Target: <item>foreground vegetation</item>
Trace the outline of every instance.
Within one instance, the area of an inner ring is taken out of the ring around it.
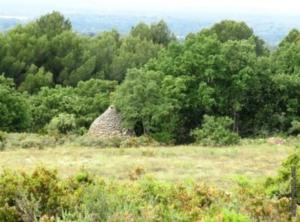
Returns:
[[[58,221],[76,221],[80,222],[109,221],[254,221],[288,221],[292,218],[290,214],[289,183],[289,171],[291,164],[296,164],[300,171],[299,138],[288,138],[283,145],[274,144],[265,140],[243,140],[239,146],[219,148],[192,146],[169,147],[111,148],[102,149],[103,142],[93,140],[82,137],[77,140],[73,137],[56,139],[48,136],[17,134],[10,134],[6,141],[6,147],[1,153],[0,165],[1,169],[0,184],[0,221],[11,222],[19,221],[24,222],[39,221],[43,222]],[[290,155],[289,159],[281,166],[281,163]],[[116,141],[109,146],[119,145]],[[144,144],[149,140],[143,139]],[[85,140],[85,147],[81,142]]]
[[[0,221],[12,222],[21,221],[29,222],[34,221],[41,221],[45,222],[54,221],[76,221],[80,222],[111,221],[218,221],[251,221],[251,218],[262,221],[287,220],[289,216],[289,200],[286,198],[278,200],[271,200],[262,192],[253,194],[253,190],[245,185],[241,186],[237,191],[240,195],[235,196],[201,184],[193,183],[186,184],[182,183],[177,185],[160,182],[150,178],[144,178],[134,182],[119,183],[106,181],[89,175],[85,172],[79,172],[76,176],[63,180],[57,177],[56,172],[42,168],[38,168],[32,174],[8,172],[3,173],[0,180]]]

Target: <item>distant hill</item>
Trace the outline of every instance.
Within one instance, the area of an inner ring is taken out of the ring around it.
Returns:
[[[218,15],[186,16],[168,16],[160,15],[154,16],[123,14],[81,14],[78,13],[74,14],[65,14],[71,21],[75,30],[82,33],[92,34],[113,29],[116,29],[123,34],[128,33],[132,26],[142,21],[148,23],[154,22],[163,19],[168,23],[172,31],[176,34],[178,38],[184,38],[189,32],[197,32],[203,28],[208,27],[221,20],[226,18],[245,21],[254,29],[255,33],[266,41],[269,45],[273,46],[277,45],[292,28],[296,28],[300,29],[300,15],[299,17],[256,15],[247,16],[243,15],[227,16]],[[5,31],[17,25],[31,21],[28,19],[15,17],[1,16],[0,14],[0,30]]]
[[[1,31],[5,31],[17,25],[17,24],[21,24],[27,21],[24,20],[19,18],[18,18],[2,16],[0,16],[0,29]]]

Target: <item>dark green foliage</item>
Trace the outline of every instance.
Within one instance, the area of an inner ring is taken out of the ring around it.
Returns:
[[[155,23],[151,25],[150,29],[152,40],[154,43],[161,44],[167,46],[171,41],[175,41],[176,40],[175,36],[170,30],[167,24],[162,20],[161,21],[155,24]]]
[[[112,63],[114,59],[117,55],[117,53],[123,41],[120,39],[120,35],[117,31],[113,30],[110,32],[104,32],[91,39],[87,47],[91,50],[92,56],[93,54],[96,58],[96,63],[94,72],[93,77],[96,78],[114,79],[112,75]]]
[[[295,120],[293,121],[292,121],[291,125],[292,125],[290,129],[289,130],[289,134],[295,135],[299,135],[300,133],[300,121]]]
[[[83,134],[93,120],[103,112],[111,103],[110,96],[121,83],[115,93],[115,102],[122,115],[125,126],[133,130],[139,135],[146,134],[161,142],[172,143],[185,143],[194,142],[191,133],[193,129],[201,127],[201,120],[205,114],[212,116],[227,116],[233,120],[233,131],[243,137],[280,133],[299,134],[298,124],[300,116],[300,82],[300,35],[297,29],[292,30],[273,52],[269,51],[264,43],[246,23],[228,20],[222,21],[195,34],[190,33],[183,42],[178,42],[164,21],[151,24],[140,23],[132,29],[128,36],[122,36],[115,30],[101,33],[91,36],[79,34],[73,31],[69,20],[57,12],[53,12],[25,25],[20,25],[5,33],[0,34],[0,73],[14,80],[14,85],[11,80],[0,77],[0,130],[11,131],[21,131],[30,130],[36,132],[42,132],[52,119],[63,113],[74,115],[76,126],[74,132]],[[17,92],[15,88],[24,93]]]
[[[1,131],[0,132],[0,151],[4,150],[5,149],[5,145],[7,138],[7,134],[5,132]]]
[[[195,138],[197,144],[200,144],[206,146],[220,146],[233,145],[238,143],[240,138],[239,138],[238,134],[232,132],[233,120],[227,117],[216,117],[204,115],[203,121],[201,127],[194,130],[193,130],[192,134]]]
[[[56,171],[43,168],[37,168],[31,173],[5,171],[0,176],[0,221],[10,222],[53,221],[72,221],[77,222],[112,221],[205,221],[239,221],[243,222],[254,221],[289,221],[290,204],[288,198],[269,198],[260,187],[244,186],[229,195],[221,190],[201,184],[193,183],[169,183],[160,181],[147,177],[140,178],[135,181],[122,182],[118,181],[105,181],[84,171],[66,179],[59,178]],[[142,171],[137,169],[136,174]]]
[[[120,48],[118,49],[117,54],[114,58],[111,66],[112,72],[110,76],[112,80],[116,80],[120,82],[124,79],[126,73],[129,68],[140,68],[145,64],[152,58],[156,57],[161,48],[161,46],[150,41],[143,39],[143,40],[138,37],[129,37],[124,39]]]
[[[64,18],[64,16],[58,12],[55,11],[51,13],[43,16],[38,19],[37,20],[35,24],[37,26],[36,33],[34,34],[41,35],[39,36],[45,35],[49,38],[50,38],[63,32],[71,30],[72,27],[70,21]]]
[[[21,85],[21,89],[31,93],[39,91],[41,86],[50,86],[56,84],[60,84],[68,86],[76,86],[78,82],[88,80],[91,78],[115,80],[122,81],[128,68],[140,67],[146,63],[150,59],[156,56],[160,49],[174,39],[173,35],[163,21],[148,27],[150,37],[146,38],[140,35],[138,31],[124,38],[120,38],[120,34],[116,31],[105,32],[93,37],[81,35],[73,31],[70,22],[64,16],[57,12],[52,12],[24,26],[18,26],[7,33],[0,36],[0,41],[1,45],[0,52],[1,59],[0,68],[0,73],[4,72],[6,76],[13,78],[18,87]]]
[[[41,217],[46,215],[50,217],[53,216],[59,216],[65,210],[72,209],[79,200],[76,193],[80,186],[80,183],[71,180],[64,183],[57,177],[57,172],[53,170],[47,170],[43,168],[37,168],[32,174],[18,173],[7,171],[3,172],[0,176],[0,221],[22,221],[20,222],[38,221]]]
[[[285,44],[289,44],[298,42],[300,39],[300,32],[296,29],[294,29],[289,32],[289,33],[282,41],[279,45],[281,47],[285,45]]]
[[[31,94],[36,93],[42,88],[40,87],[51,87],[53,84],[53,74],[49,72],[45,72],[45,69],[43,68],[39,68],[34,65],[32,65],[27,72],[25,79],[21,84],[19,87],[19,90],[24,91],[26,91]]]
[[[76,126],[75,118],[73,114],[60,113],[59,115],[54,117],[46,127],[48,133],[65,134],[69,133],[75,130]]]
[[[127,76],[123,84],[118,89],[115,95],[114,100],[116,107],[121,111],[124,122],[124,126],[133,131],[139,123],[141,132],[152,136],[156,139],[164,142],[171,141],[175,138],[174,130],[179,121],[176,115],[176,110],[180,108],[180,100],[184,99],[183,91],[186,91],[186,79],[180,77],[176,78],[171,76],[166,76],[161,72],[133,69],[128,71]]]
[[[225,20],[221,22],[214,25],[211,29],[212,32],[216,33],[217,36],[220,41],[225,42],[231,40],[242,40],[249,39],[253,34],[253,30],[249,27],[248,27],[246,23],[242,22],[238,22],[230,20]]]
[[[170,44],[167,50],[162,51],[157,59],[151,60],[144,69],[141,69],[140,73],[134,77],[128,72],[128,77],[116,93],[122,102],[116,102],[123,115],[125,122],[130,121],[132,126],[136,124],[141,126],[146,124],[149,132],[161,141],[171,140],[176,137],[176,142],[179,143],[191,141],[190,135],[190,131],[199,125],[199,119],[205,114],[227,116],[231,117],[234,121],[234,131],[243,135],[248,135],[256,131],[255,126],[256,123],[252,122],[258,112],[265,103],[265,98],[258,99],[266,95],[264,89],[268,89],[266,84],[269,80],[266,73],[260,70],[260,66],[264,65],[265,60],[257,57],[256,50],[256,44],[253,39],[239,40],[229,40],[223,43],[214,34],[210,34],[206,32],[201,33],[191,36],[182,44],[176,43]],[[151,120],[155,115],[165,109],[163,106],[165,100],[171,108],[170,111],[165,111],[164,114],[172,113],[171,117],[159,117],[160,126],[158,127],[155,122]],[[141,111],[133,111],[135,106],[137,110],[142,110],[146,107],[152,107],[151,116],[140,119],[136,118],[132,119],[132,115],[135,115]],[[130,90],[132,89],[141,86],[141,90],[147,90],[151,82],[150,78],[154,78],[160,82],[155,83],[152,94],[147,95],[145,91]],[[152,70],[160,74],[159,77],[151,77]],[[126,104],[131,107],[132,111],[125,111]],[[126,99],[134,99],[132,104]],[[147,96],[143,98],[142,94]],[[162,124],[166,120],[166,124]]]
[[[7,138],[7,134],[5,132],[1,131],[0,132],[0,142],[5,142],[6,138]]]
[[[271,177],[267,179],[265,184],[267,191],[268,194],[272,196],[281,197],[290,197],[291,195],[291,167],[294,166],[296,167],[297,183],[297,189],[300,185],[300,152],[296,150],[296,152],[288,157],[283,163],[280,169],[279,168],[278,175],[275,177]],[[300,204],[300,191],[298,188],[297,191],[296,195],[297,199],[297,203]]]
[[[7,79],[3,76],[0,76],[0,130],[9,131],[17,131],[26,130],[30,126],[31,120],[31,113],[29,107],[28,101],[26,99],[25,95],[21,94],[22,93],[17,92],[11,79]]]
[[[130,34],[135,37],[140,37],[141,39],[151,41],[156,44],[160,44],[166,46],[172,41],[176,40],[175,36],[170,30],[167,24],[162,20],[160,22],[151,24],[150,26],[144,23],[140,23],[134,27],[132,29]]]
[[[54,89],[44,88],[37,94],[31,97],[31,103],[33,119],[33,130],[35,131],[44,128],[44,126],[50,122],[52,118],[53,118],[61,113],[73,114],[75,118],[77,127],[89,127],[92,121],[102,113],[110,104],[110,95],[114,90],[116,86],[116,82],[101,80],[96,80],[92,79],[85,82],[80,82],[76,88],[70,87],[66,87],[56,86]]]
[[[271,79],[273,86],[273,97],[276,98],[273,117],[274,117],[274,125],[281,131],[287,132],[291,126],[293,121],[298,120],[300,115],[300,93],[299,89],[300,85],[300,65],[299,61],[300,57],[300,41],[296,40],[299,36],[299,31],[293,30],[280,45],[277,51],[274,52],[271,58],[272,60],[272,68],[273,74]]]
[[[265,45],[264,41],[257,36],[255,36],[253,31],[246,23],[242,22],[238,22],[230,20],[224,20],[214,25],[209,31],[217,35],[218,39],[222,42],[230,41],[235,40],[233,41],[248,40],[252,39],[255,43],[255,50],[257,55],[259,56],[268,54],[268,50],[266,46]]]

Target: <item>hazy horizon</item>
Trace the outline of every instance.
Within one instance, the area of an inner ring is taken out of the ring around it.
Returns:
[[[26,2],[21,2],[18,0],[0,1],[0,19],[2,19],[2,23],[0,23],[0,29],[5,31],[13,27],[17,24],[23,24],[28,22],[54,10],[63,13],[72,23],[74,30],[84,33],[94,33],[116,29],[122,33],[127,33],[131,28],[139,22],[151,23],[162,19],[166,21],[173,32],[181,38],[192,32],[196,32],[215,23],[225,19],[241,21],[245,21],[249,26],[253,28],[256,34],[272,45],[277,45],[292,28],[296,28],[300,29],[300,4],[295,0],[278,1],[270,0],[253,0],[250,2],[243,2],[239,0],[172,0],[166,0],[162,2],[159,0],[146,0],[142,1],[134,0],[112,0],[108,1],[100,0],[26,0]]]
[[[148,15],[162,14],[167,15],[179,15],[177,14],[196,16],[199,14],[209,14],[216,15],[220,14],[237,15],[249,14],[256,15],[254,14],[273,15],[279,15],[292,16],[299,15],[300,7],[300,3],[295,0],[276,1],[272,0],[253,0],[250,2],[243,2],[239,0],[183,0],[167,0],[163,1],[157,0],[146,0],[142,1],[136,0],[112,0],[108,1],[100,0],[42,0],[26,0],[26,2],[21,2],[18,0],[11,0],[8,2],[0,2],[0,12],[2,16],[38,16],[54,10],[60,11],[63,13],[116,13],[124,13],[128,12],[141,13]]]

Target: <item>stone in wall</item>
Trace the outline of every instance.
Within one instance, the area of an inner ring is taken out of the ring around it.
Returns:
[[[114,106],[110,106],[106,111],[93,122],[89,130],[88,134],[92,136],[103,137],[103,138],[112,137],[122,137],[129,136],[132,134],[127,130],[123,128],[122,127],[122,120],[120,115]]]

